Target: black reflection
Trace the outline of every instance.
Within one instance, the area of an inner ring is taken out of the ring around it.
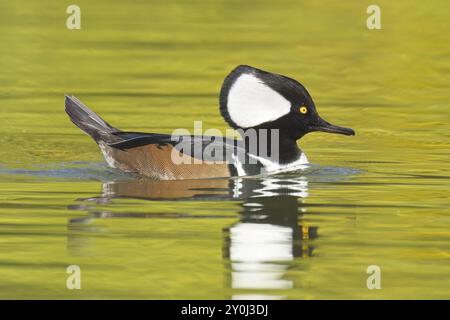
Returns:
[[[245,198],[241,205],[241,219],[224,230],[224,243],[223,254],[228,268],[227,281],[233,289],[289,289],[294,287],[293,280],[285,279],[285,273],[295,258],[312,257],[314,249],[311,240],[318,237],[318,227],[300,223],[304,211],[303,199],[308,196],[308,186],[306,178],[302,177],[294,178],[270,177],[263,180],[254,180],[244,181],[243,187]],[[253,295],[247,297],[255,299]],[[263,296],[273,298],[275,296]]]
[[[305,176],[271,176],[262,178],[250,178],[172,181],[134,180],[103,183],[101,196],[77,200],[76,204],[68,207],[73,210],[80,210],[89,214],[69,220],[69,235],[68,248],[71,254],[80,254],[80,248],[90,243],[82,236],[93,232],[102,233],[101,229],[95,228],[89,223],[93,220],[103,218],[181,218],[185,219],[235,217],[235,214],[220,216],[216,215],[206,216],[184,215],[180,213],[150,214],[108,211],[104,209],[114,206],[114,199],[121,198],[144,199],[154,201],[231,201],[240,201],[240,219],[224,229],[223,255],[226,268],[227,286],[238,289],[288,289],[294,286],[293,280],[285,279],[286,271],[295,259],[313,256],[314,248],[312,240],[318,237],[318,227],[301,223],[303,214],[306,208],[302,201],[308,196],[308,182]]]

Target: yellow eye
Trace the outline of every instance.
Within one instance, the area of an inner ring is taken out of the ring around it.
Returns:
[[[306,114],[308,110],[306,106],[301,106],[299,110],[301,112],[299,113]]]

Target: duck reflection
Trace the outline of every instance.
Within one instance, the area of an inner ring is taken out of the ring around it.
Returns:
[[[155,214],[109,212],[104,210],[94,211],[90,204],[106,204],[115,198],[125,198],[146,199],[154,201],[163,200],[203,201],[212,200],[239,200],[241,208],[239,221],[224,229],[223,253],[228,285],[236,289],[288,289],[294,286],[293,281],[284,278],[288,267],[295,258],[311,257],[314,249],[310,241],[318,236],[318,227],[299,223],[305,210],[303,199],[308,196],[308,180],[302,176],[271,176],[262,178],[242,178],[234,179],[167,181],[137,180],[110,182],[104,183],[101,196],[92,198],[82,199],[78,204],[70,206],[70,209],[88,211],[88,217],[72,219],[69,224],[70,230],[75,230],[72,241],[69,241],[69,246],[78,247],[80,242],[78,238],[80,228],[90,228],[88,222],[93,219],[126,217],[153,218]],[[193,216],[184,214],[183,218],[196,218]],[[172,219],[175,214],[163,216]]]
[[[224,256],[229,262],[231,287],[237,289],[288,289],[294,286],[293,281],[283,279],[290,262],[297,257],[312,256],[313,248],[308,241],[317,237],[317,227],[298,224],[302,213],[302,199],[308,196],[308,186],[306,178],[302,177],[288,179],[284,178],[271,177],[263,180],[254,180],[246,181],[244,190],[249,193],[243,202],[240,221],[225,229]]]

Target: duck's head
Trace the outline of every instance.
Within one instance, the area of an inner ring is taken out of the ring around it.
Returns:
[[[297,81],[288,77],[268,72],[249,66],[241,65],[234,69],[225,79],[221,89],[220,98],[220,110],[223,117],[230,126],[236,129],[278,129],[290,138],[297,140],[309,132],[320,131],[348,135],[356,134],[352,129],[333,125],[321,118],[316,110],[314,102],[305,88]]]

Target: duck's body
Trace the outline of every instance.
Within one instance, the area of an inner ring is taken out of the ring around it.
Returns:
[[[232,165],[225,162],[215,162],[206,160],[200,161],[203,163],[195,163],[196,159],[193,155],[178,151],[174,143],[169,135],[148,134],[142,134],[136,139],[142,141],[126,140],[118,143],[118,146],[114,144],[110,145],[104,142],[99,143],[100,148],[108,164],[123,171],[136,173],[145,176],[162,180],[201,179],[215,177],[228,177],[232,176]],[[180,156],[184,158],[182,163],[173,163],[172,158],[173,152],[177,152]]]
[[[254,154],[255,163],[247,164],[239,162],[238,152],[243,150],[239,146],[239,140],[217,136],[174,136],[166,134],[130,132],[125,132],[111,126],[76,98],[67,96],[65,104],[67,112],[73,122],[96,141],[108,165],[114,168],[152,178],[164,180],[199,179],[218,177],[226,177],[252,175],[268,172],[297,168],[308,163],[305,155],[298,148],[298,156],[289,162],[283,163],[276,162],[261,158]],[[223,151],[223,161],[217,160],[218,157],[208,157],[209,153],[204,151],[208,148],[212,148]],[[178,161],[174,162],[174,154]],[[245,154],[252,154],[247,150]]]
[[[264,146],[269,149],[276,144],[276,158],[267,151],[261,156],[261,147],[253,148],[251,143],[241,144],[242,140],[221,137],[178,135],[147,133],[125,132],[115,128],[102,119],[76,98],[67,96],[65,101],[66,111],[75,124],[94,139],[99,146],[108,164],[112,167],[125,171],[156,179],[166,180],[197,179],[251,175],[304,168],[308,161],[305,154],[297,147],[296,140],[306,133],[313,130],[309,127],[296,126],[297,119],[292,119],[291,105],[298,103],[304,108],[309,105],[311,114],[316,114],[311,99],[304,88],[295,80],[246,66],[239,66],[225,80],[221,93],[221,112],[226,121],[235,129],[239,129],[243,139],[252,129],[256,134],[256,143],[265,142]],[[347,134],[354,134],[351,129],[332,126],[317,117],[322,121],[314,130],[328,131]],[[260,134],[270,132],[274,130],[278,133],[276,137],[262,138]],[[289,90],[295,91],[302,88],[301,94],[292,94]],[[244,108],[242,117],[240,117],[239,108]],[[300,98],[307,98],[300,101],[291,101]],[[246,112],[245,107],[249,108]]]

